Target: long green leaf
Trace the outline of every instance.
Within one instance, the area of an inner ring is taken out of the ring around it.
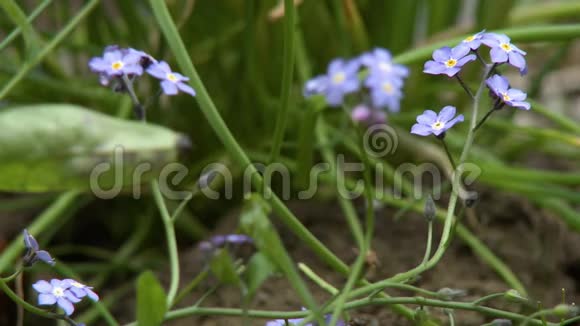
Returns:
[[[158,173],[166,164],[175,161],[178,155],[178,147],[182,138],[179,134],[163,127],[122,120],[76,106],[65,104],[48,104],[12,108],[0,112],[0,190],[26,192],[54,191],[76,189],[84,190],[96,186],[101,190],[108,190],[115,186],[122,188],[129,185],[145,183]],[[149,171],[137,177],[134,173],[138,165],[150,167]]]

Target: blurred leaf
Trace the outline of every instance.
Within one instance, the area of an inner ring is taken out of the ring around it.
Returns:
[[[12,108],[0,112],[0,190],[24,192],[57,191],[73,189],[89,189],[92,180],[101,190],[108,190],[112,187],[123,187],[147,182],[169,163],[176,161],[178,154],[178,147],[183,140],[179,134],[162,127],[118,119],[80,107],[66,104],[47,104]],[[136,166],[151,168],[141,175],[134,176]]]
[[[477,31],[484,29],[490,30],[500,28],[508,25],[509,17],[511,10],[514,6],[515,0],[487,0],[485,1],[479,1],[477,12]]]
[[[213,274],[221,282],[225,284],[231,284],[236,285],[240,284],[240,278],[236,272],[236,268],[231,256],[226,249],[219,249],[212,258],[210,263],[210,267]]]
[[[265,281],[273,274],[275,273],[277,269],[274,263],[263,254],[263,253],[259,252],[254,254],[248,263],[247,268],[243,276],[247,287],[247,298],[252,298],[255,294],[257,290],[261,285]]]
[[[461,2],[458,0],[427,0],[428,18],[428,30],[427,28],[428,35],[432,35],[449,27],[453,26],[460,11]]]
[[[137,316],[136,318],[138,326],[158,326],[162,324],[166,310],[166,297],[163,289],[157,279],[151,271],[147,271],[142,273],[137,280]]]
[[[270,206],[260,197],[253,195],[247,202],[242,213],[240,222],[242,230],[251,237],[252,237],[257,248],[269,259],[276,264],[279,268],[283,269],[286,263],[284,260],[287,254],[277,233],[274,229],[269,220],[267,215],[271,210]]]

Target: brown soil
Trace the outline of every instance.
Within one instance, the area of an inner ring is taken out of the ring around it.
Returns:
[[[580,287],[580,253],[580,236],[568,230],[558,219],[518,199],[488,195],[483,196],[481,202],[467,222],[474,233],[498,256],[509,266],[525,285],[531,297],[547,308],[562,301],[562,289],[566,289],[568,304],[578,298]],[[379,280],[414,267],[423,258],[427,225],[421,216],[411,213],[399,221],[394,221],[392,217],[397,210],[386,208],[377,211],[377,226],[375,239],[373,243],[380,265],[375,272],[368,275],[371,280]],[[461,240],[456,238],[440,263],[432,270],[425,273],[415,284],[425,289],[435,290],[445,287],[467,290],[467,295],[463,300],[472,300],[491,293],[504,291],[510,289],[490,267],[481,262]],[[338,205],[331,203],[293,202],[289,206],[311,231],[336,254],[347,263],[352,263],[356,256],[351,235]],[[289,310],[300,310],[300,303],[295,293],[282,278],[271,278],[262,287],[251,306],[256,309]],[[303,262],[333,285],[341,287],[345,279],[324,265],[289,232],[280,226],[280,231],[290,253],[297,262]],[[413,325],[410,321],[397,316],[387,306],[375,306],[351,312],[351,325]],[[221,288],[202,303],[204,307],[240,307],[240,292],[234,288]],[[203,265],[199,250],[192,249],[182,254],[181,259],[183,284],[197,275]],[[168,323],[174,326],[182,325],[221,326],[243,324],[239,318],[210,317],[192,317]],[[459,311],[455,313],[457,325],[480,325],[493,319],[476,313]],[[235,232],[237,222],[237,213],[223,220],[216,230],[216,234]],[[497,300],[490,304],[517,312],[521,309],[518,305]],[[329,298],[328,294],[313,284],[309,287],[320,302]],[[192,305],[202,295],[201,289],[183,301],[180,306]],[[432,308],[428,310],[445,321],[445,316],[440,309]],[[254,320],[250,325],[265,325],[265,320]],[[441,225],[437,225],[435,234],[439,234]],[[393,291],[395,295],[412,295]],[[436,235],[434,247],[439,242]]]

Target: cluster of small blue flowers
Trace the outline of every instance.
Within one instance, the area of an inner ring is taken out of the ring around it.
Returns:
[[[161,81],[160,85],[164,94],[169,95],[176,95],[180,91],[195,97],[195,91],[186,82],[190,79],[180,74],[172,71],[167,62],[157,60],[150,55],[142,51],[129,48],[121,48],[116,45],[105,47],[102,57],[94,57],[89,62],[89,66],[92,71],[99,74],[101,84],[106,87],[114,80],[123,85],[122,79],[124,75],[132,80],[134,77],[141,76],[145,72]]]
[[[432,56],[433,60],[427,61],[424,66],[424,72],[428,74],[444,74],[450,77],[456,77],[462,82],[458,75],[464,65],[479,58],[481,62],[493,72],[497,66],[506,63],[517,68],[522,76],[527,73],[527,65],[524,57],[526,53],[513,44],[508,36],[500,34],[482,31],[466,38],[453,48],[443,47],[434,51]],[[423,136],[433,135],[442,138],[447,130],[457,123],[465,120],[462,114],[455,117],[456,107],[447,106],[438,114],[431,110],[427,110],[416,118],[417,123],[412,126],[411,133]],[[492,111],[498,110],[504,107],[505,105],[526,110],[530,110],[530,104],[525,102],[527,95],[519,89],[511,88],[508,79],[498,74],[495,74],[485,80],[485,84],[489,88],[491,97],[495,100]],[[492,63],[488,65],[480,55],[478,51],[482,44],[490,48],[489,56]],[[467,93],[473,94],[466,88]],[[485,116],[483,122],[489,115]]]
[[[32,285],[33,289],[38,292],[38,305],[46,306],[57,305],[69,316],[74,312],[74,305],[86,297],[93,301],[99,301],[99,296],[91,289],[93,288],[71,279],[67,279],[61,280],[57,279],[53,279],[49,282],[41,279]],[[35,238],[25,229],[23,232],[24,244],[26,249],[26,253],[23,259],[23,264],[28,267],[33,265],[36,261],[42,261],[54,267],[55,262],[48,252],[43,250],[39,250],[39,245]]]
[[[351,60],[336,59],[330,62],[326,74],[318,76],[308,81],[305,85],[303,93],[306,98],[315,95],[323,95],[330,106],[334,107],[343,106],[345,95],[359,91],[363,85],[370,96],[370,103],[360,103],[351,113],[352,119],[359,122],[365,122],[369,124],[384,123],[386,119],[386,113],[380,109],[387,108],[392,112],[398,112],[403,94],[402,90],[405,78],[410,74],[407,67],[393,62],[391,53],[387,49],[375,48],[375,49]],[[360,74],[360,67],[365,67],[368,72]],[[361,84],[360,76],[366,76]]]

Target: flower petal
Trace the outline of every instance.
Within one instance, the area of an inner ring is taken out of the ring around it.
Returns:
[[[178,89],[185,93],[190,94],[188,95],[195,96],[196,94],[196,93],[193,88],[188,85],[184,83],[180,82],[181,83],[177,83],[177,85]]]
[[[38,295],[38,305],[52,305],[56,303],[57,301],[56,297],[54,295],[50,294],[43,293]]]
[[[433,129],[430,127],[425,125],[419,124],[415,124],[412,126],[411,133],[414,134],[422,136],[427,136],[433,133]]]
[[[40,280],[35,283],[32,286],[34,289],[35,290],[40,293],[50,293],[52,290],[53,286],[48,282],[44,280]]]
[[[443,47],[434,51],[432,57],[433,55],[433,59],[438,62],[442,62],[448,60],[451,55],[451,51],[452,51],[450,47],[444,46],[446,47]]]
[[[55,265],[55,261],[54,260],[48,252],[43,250],[40,250],[36,252],[36,257],[40,260],[44,262],[49,265],[53,266]]]
[[[509,62],[511,65],[520,69],[520,71],[525,71],[526,66],[526,62],[524,58],[520,53],[513,51],[511,52],[510,52],[508,56],[509,58]]]
[[[178,89],[175,83],[171,82],[167,80],[163,80],[161,83],[161,88],[162,86],[163,92],[167,95],[175,95],[178,93]]]
[[[423,72],[429,74],[441,74],[445,72],[446,68],[447,67],[443,64],[435,61],[427,61],[424,66],[424,68]]]
[[[471,49],[469,47],[463,46],[457,46],[451,49],[451,57],[455,59],[459,59],[464,57],[465,56],[469,53]]]
[[[432,124],[437,120],[438,114],[431,110],[425,110],[422,115],[417,116],[416,120],[418,123],[431,125]]]
[[[87,295],[89,299],[96,302],[97,301],[99,301],[99,297],[91,288],[87,287],[85,290]]]
[[[74,312],[74,307],[72,303],[66,299],[64,298],[59,298],[57,301],[58,306],[63,309],[66,315],[69,316]]]
[[[446,123],[452,119],[455,116],[456,112],[456,108],[453,106],[445,106],[439,114],[437,120]]]
[[[513,102],[514,101],[523,101],[526,99],[527,95],[526,93],[518,89],[515,89],[513,88],[508,90],[507,94]]]
[[[455,118],[447,122],[445,126],[445,130],[447,130],[454,126],[456,123],[463,122],[464,120],[464,116],[461,114]]]
[[[495,47],[491,49],[490,53],[491,61],[495,63],[500,63],[507,62],[508,60],[508,54],[502,49],[498,47]]]

